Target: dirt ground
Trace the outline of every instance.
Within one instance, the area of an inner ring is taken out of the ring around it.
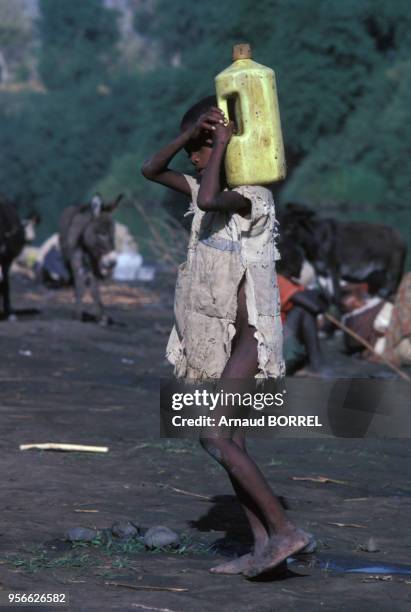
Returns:
[[[408,440],[274,440],[250,440],[249,447],[277,494],[282,496],[292,519],[318,537],[318,554],[292,564],[283,579],[249,582],[242,577],[209,575],[207,568],[248,546],[248,532],[244,516],[235,501],[224,472],[195,442],[159,439],[159,377],[172,375],[163,354],[172,319],[173,278],[159,277],[155,284],[107,287],[104,296],[116,324],[106,328],[73,320],[71,291],[50,292],[25,279],[13,279],[14,309],[22,311],[17,321],[0,321],[0,458],[1,462],[0,587],[0,610],[15,609],[6,605],[8,592],[66,593],[70,601],[66,609],[78,612],[100,610],[184,612],[226,610],[234,612],[288,610],[404,611],[410,609],[411,575],[373,573],[372,565],[410,562],[411,466]],[[93,545],[73,546],[64,540],[67,529],[77,526],[105,529],[118,519],[129,519],[144,529],[159,523],[180,533],[185,544],[177,551],[148,552],[138,543],[96,541]],[[19,451],[20,443],[66,442],[109,446],[108,454],[67,453],[44,451]],[[337,340],[323,342],[329,359],[341,373],[373,368],[341,355]],[[316,476],[321,474],[346,484],[293,481],[292,476]],[[365,564],[371,569],[363,574],[332,571],[336,565],[347,568]],[[45,606],[19,607],[23,610],[58,609]],[[375,538],[376,546],[369,546],[370,538]]]

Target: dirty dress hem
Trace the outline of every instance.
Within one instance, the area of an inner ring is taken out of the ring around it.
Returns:
[[[249,325],[255,327],[254,337],[257,341],[258,371],[254,378],[278,378],[284,376],[285,369],[282,351],[282,329],[279,294],[275,266],[279,256],[276,246],[277,224],[272,194],[267,188],[259,186],[241,186],[233,189],[251,201],[251,213],[246,217],[227,211],[204,212],[199,209],[197,203],[199,184],[193,176],[184,175],[191,190],[192,200],[187,213],[193,216],[186,261],[179,266],[174,303],[175,322],[167,344],[166,357],[174,366],[174,377],[195,380],[219,378],[231,354],[231,344],[236,332],[235,325],[237,310],[237,291],[240,283],[245,276],[245,291]]]

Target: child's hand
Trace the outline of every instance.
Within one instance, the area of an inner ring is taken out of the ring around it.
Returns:
[[[227,145],[232,136],[235,131],[234,122],[225,120],[223,124],[220,123],[215,126],[215,130],[213,132],[213,142],[225,145]]]
[[[195,140],[199,138],[204,135],[204,132],[214,132],[218,125],[224,124],[225,118],[224,114],[219,108],[215,107],[211,107],[208,111],[204,113],[199,117],[194,125],[191,129],[190,135],[190,139]]]

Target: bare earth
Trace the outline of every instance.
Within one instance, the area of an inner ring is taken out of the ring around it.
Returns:
[[[249,447],[277,494],[283,497],[292,519],[319,539],[319,555],[292,564],[283,580],[248,581],[241,576],[209,575],[208,568],[247,549],[248,537],[247,525],[223,472],[194,442],[159,439],[159,377],[172,374],[163,354],[172,319],[173,278],[162,278],[154,285],[108,286],[104,298],[117,325],[105,328],[72,320],[71,292],[50,292],[20,278],[13,282],[14,308],[18,310],[38,308],[39,314],[21,314],[17,321],[0,321],[0,401],[1,513],[0,536],[0,604],[5,604],[9,591],[67,593],[72,612],[101,610],[182,612],[228,610],[235,612],[287,610],[404,611],[410,609],[411,575],[332,572],[333,562],[347,567],[363,560],[369,565],[410,562],[411,468],[408,440],[285,440],[250,440]],[[119,519],[131,519],[143,529],[158,524],[166,525],[183,536],[184,547],[178,551],[148,552],[140,545],[113,544],[73,547],[64,541],[66,530],[76,526],[104,529]],[[109,453],[102,455],[19,450],[20,443],[63,442],[109,446]],[[342,356],[335,341],[323,343],[338,372],[371,371],[372,367]],[[347,484],[294,481],[290,478],[323,475]],[[44,605],[19,610],[58,610]],[[326,568],[318,564],[320,560],[331,559]]]

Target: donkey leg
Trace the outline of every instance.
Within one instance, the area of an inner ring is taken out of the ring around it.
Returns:
[[[89,284],[90,290],[94,304],[96,317],[101,324],[105,324],[109,323],[109,319],[108,315],[104,311],[104,306],[102,302],[101,297],[99,285],[99,281],[93,273],[90,273]]]
[[[76,318],[81,321],[83,317],[83,298],[86,290],[87,276],[86,270],[84,268],[82,258],[82,252],[79,250],[72,255],[70,263],[74,281],[75,303]]]

